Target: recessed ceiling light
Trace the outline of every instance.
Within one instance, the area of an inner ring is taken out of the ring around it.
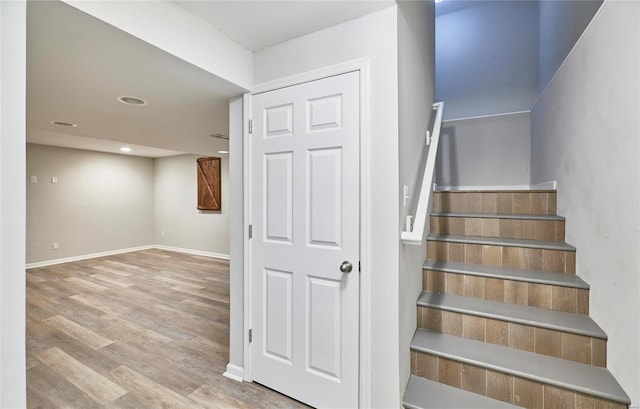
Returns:
[[[63,121],[52,121],[49,123],[56,125],[67,127],[77,127],[78,125],[74,123]]]
[[[443,1],[444,0],[435,0],[435,3],[439,3]]]
[[[230,152],[227,150],[219,150],[218,153],[223,154],[227,154]]]
[[[130,152],[131,150],[131,148],[127,147],[122,147],[121,146],[120,151],[125,152]]]
[[[119,101],[125,104],[134,105],[147,105],[146,101],[140,98],[132,96],[121,96],[117,98],[118,100]]]

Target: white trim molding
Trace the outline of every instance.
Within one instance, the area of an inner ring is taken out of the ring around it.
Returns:
[[[371,339],[373,335],[371,331],[371,284],[369,274],[371,266],[371,245],[370,230],[372,225],[370,208],[372,203],[371,195],[370,164],[371,105],[370,98],[370,60],[366,57],[255,85],[252,90],[251,95],[257,94],[351,72],[359,72],[360,100],[360,253],[360,304],[359,375],[359,408],[371,407]],[[250,271],[250,242],[245,234],[244,245],[245,252],[244,279],[244,308],[245,320],[243,366],[245,380],[251,381],[250,350],[248,339],[248,330],[251,320]],[[244,182],[245,194],[244,208],[245,222],[245,232],[251,222],[249,212],[251,199],[248,195],[249,175],[251,166],[248,146],[244,146],[245,176]],[[247,95],[245,106],[245,125],[250,118],[251,112],[251,96]],[[249,137],[246,130],[245,137]]]
[[[43,267],[60,264],[97,258],[120,254],[153,249],[157,249],[184,253],[220,259],[229,260],[229,255],[204,251],[180,248],[160,245],[148,245],[144,246],[141,246],[114,250],[69,257],[47,260],[25,264],[26,269],[38,268]]]
[[[233,380],[235,381],[242,382],[244,381],[244,370],[241,366],[230,363],[228,363],[226,367],[226,371],[223,374],[223,376]]]
[[[531,114],[531,110],[526,110],[522,111],[518,111],[502,113],[491,114],[469,117],[457,118],[445,119],[441,122],[444,124],[467,121],[472,121],[479,120],[496,118],[506,116]]]
[[[450,186],[435,185],[433,190],[437,192],[444,191],[524,191],[547,190],[556,190],[557,183],[555,180],[531,185],[490,185],[484,186],[472,185]]]
[[[154,245],[152,247],[157,249],[178,252],[194,255],[220,259],[229,260],[230,256],[227,254],[218,253],[206,251],[190,249],[169,246],[161,245]]]
[[[66,263],[70,262],[79,261],[96,258],[120,254],[138,251],[153,249],[156,246],[150,245],[142,246],[120,249],[108,251],[68,257],[48,260],[37,262],[30,263],[26,264],[26,269],[30,269]]]

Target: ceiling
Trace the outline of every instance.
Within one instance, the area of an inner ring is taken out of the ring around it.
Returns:
[[[438,16],[450,13],[461,10],[466,8],[475,6],[486,2],[491,0],[442,0],[436,4],[436,16]],[[492,0],[495,1],[501,1],[499,0]]]
[[[228,37],[249,50],[257,51],[267,47],[339,24],[396,4],[395,0],[303,1],[263,1],[225,0],[214,1],[188,0],[175,0],[176,3],[218,29]]]
[[[159,157],[188,153],[210,155],[228,149],[228,141],[208,136],[212,134],[228,134],[228,99],[240,95],[244,90],[60,1],[29,1],[27,5],[27,142],[117,153],[124,144],[132,148],[129,155]],[[182,7],[218,28],[236,42],[253,51],[344,22],[392,5],[394,1],[176,1]],[[144,106],[126,105],[116,99],[122,96],[141,97],[148,103]],[[52,120],[78,124],[74,128],[52,125]]]

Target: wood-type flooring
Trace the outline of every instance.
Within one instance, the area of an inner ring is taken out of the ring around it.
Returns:
[[[304,408],[303,404],[255,383],[237,382],[222,376],[228,361],[229,331],[229,263],[223,260],[160,250],[147,250],[26,270],[27,313],[26,324],[27,375],[27,400],[29,409],[80,408],[141,409],[168,408]]]

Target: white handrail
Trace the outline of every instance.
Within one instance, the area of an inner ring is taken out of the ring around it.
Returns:
[[[415,220],[410,231],[401,231],[401,241],[406,244],[419,245],[423,245],[424,234],[432,188],[434,182],[435,168],[443,114],[444,102],[438,102],[433,104],[433,108],[436,112],[431,141],[425,166],[423,178],[415,216]]]

